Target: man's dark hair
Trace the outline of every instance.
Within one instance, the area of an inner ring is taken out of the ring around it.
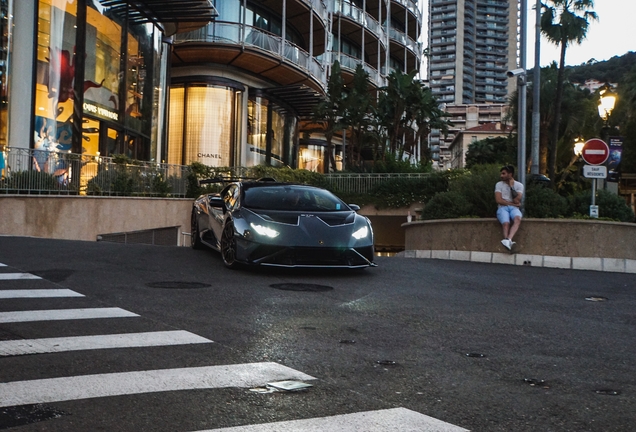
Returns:
[[[505,165],[507,166],[503,166],[500,170],[500,172],[502,171],[506,171],[511,174],[514,175],[514,167],[511,165]]]

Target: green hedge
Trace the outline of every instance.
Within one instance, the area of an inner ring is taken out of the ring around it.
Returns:
[[[495,184],[499,181],[500,165],[475,165],[471,170],[452,170],[432,173],[424,178],[407,178],[391,179],[376,185],[369,194],[344,193],[331,187],[323,174],[302,170],[257,166],[245,171],[243,175],[253,178],[272,177],[279,181],[309,184],[331,190],[346,202],[361,205],[372,204],[378,209],[407,207],[415,203],[421,203],[423,208],[422,218],[427,220],[434,219],[472,217],[495,217],[497,206],[494,199]],[[589,212],[590,190],[564,197],[540,183],[529,183],[526,190],[525,211],[526,217],[540,218],[581,217]],[[606,191],[600,190],[598,194],[597,202],[601,219],[634,222],[634,215],[631,209],[622,198]],[[228,173],[231,168],[211,168],[195,162],[191,167],[187,196],[194,198],[207,191],[218,190],[219,186],[204,188],[198,187],[198,180],[206,178],[211,178],[220,173]]]

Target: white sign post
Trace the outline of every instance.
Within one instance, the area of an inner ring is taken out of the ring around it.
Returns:
[[[583,173],[586,178],[592,178],[592,194],[590,210],[590,217],[595,218],[599,218],[598,207],[595,205],[595,201],[597,185],[597,178],[607,178],[607,171],[606,167],[601,165],[605,163],[609,156],[609,147],[602,139],[594,138],[589,140],[584,144],[581,155],[584,161],[590,165],[585,165]]]
[[[597,178],[605,179],[607,176],[607,170],[606,166],[584,165],[583,169],[583,173],[584,177],[588,178],[599,179]]]

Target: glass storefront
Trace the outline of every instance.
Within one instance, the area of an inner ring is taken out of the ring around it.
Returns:
[[[105,6],[98,0],[87,0],[86,22],[78,22],[78,0],[38,0],[37,71],[35,91],[35,112],[34,149],[50,152],[71,151],[73,143],[74,93],[76,75],[83,76],[83,97],[81,150],[82,154],[108,156],[122,154],[134,159],[149,161],[155,159],[157,147],[151,152],[151,137],[155,136],[162,123],[158,113],[162,101],[157,99],[157,90],[165,79],[161,70],[162,59],[160,32],[151,24],[133,24],[128,22],[126,10]],[[85,53],[82,71],[77,71],[78,61],[76,50],[76,29],[85,29]]]
[[[267,165],[278,167],[295,165],[294,155],[295,143],[297,139],[297,119],[283,108],[264,97],[259,95],[249,96],[247,118],[247,148],[245,149],[244,166]]]
[[[316,145],[305,145],[301,144],[300,147],[298,159],[298,168],[316,172],[324,172],[324,162],[326,153],[324,146]]]
[[[10,44],[10,39],[12,22],[10,10],[13,4],[8,0],[0,0],[0,152],[3,152],[7,144],[7,138],[8,132],[7,128],[8,122],[8,79]],[[0,163],[0,172],[4,168]]]
[[[188,83],[184,84],[173,84],[170,90],[170,96],[167,162],[171,164],[189,164],[196,161],[208,166],[222,167],[267,165],[279,167],[296,165],[296,143],[298,139],[298,130],[297,118],[287,110],[259,93],[249,95],[247,103],[247,113],[244,112],[244,92],[235,87],[216,84]],[[244,122],[247,130],[243,136]]]
[[[193,162],[199,162],[205,165],[225,167],[235,165],[236,145],[240,123],[237,119],[238,108],[241,104],[243,92],[233,88],[209,84],[188,84],[186,85],[173,85],[170,91],[170,110],[167,163],[188,165]]]

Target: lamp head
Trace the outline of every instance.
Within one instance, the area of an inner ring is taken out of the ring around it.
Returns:
[[[574,144],[573,150],[575,155],[579,157],[582,153],[585,142],[581,137],[578,137]]]
[[[605,121],[607,121],[613,110],[616,102],[617,95],[611,90],[611,86],[607,83],[599,89],[599,101],[598,108],[599,116]]]

